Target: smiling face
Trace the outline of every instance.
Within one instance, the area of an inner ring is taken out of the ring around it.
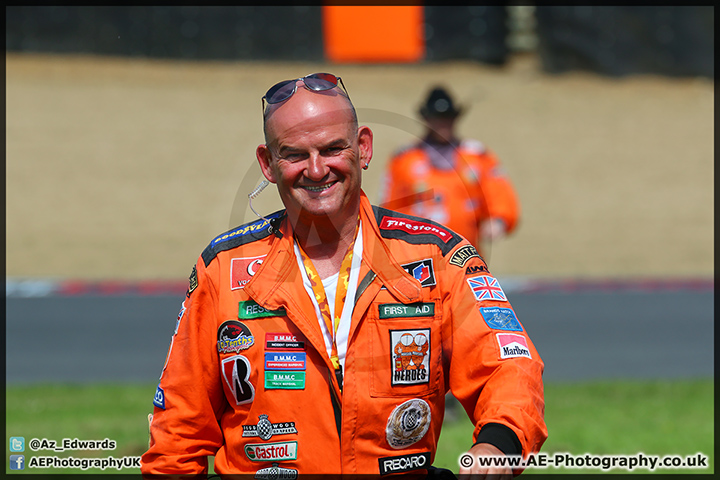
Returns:
[[[346,224],[352,223],[353,229],[359,210],[362,166],[372,158],[372,133],[368,127],[358,127],[348,100],[334,89],[326,92],[311,92],[299,86],[297,91],[290,99],[273,107],[268,113],[266,128],[268,144],[258,146],[256,154],[264,176],[271,182],[277,184],[278,191],[291,221],[309,226],[315,223],[319,226],[330,224],[338,231],[343,231]]]

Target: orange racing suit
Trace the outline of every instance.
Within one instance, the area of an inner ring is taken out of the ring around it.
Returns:
[[[248,223],[215,238],[200,256],[194,269],[154,400],[149,449],[142,457],[143,474],[206,474],[208,456],[215,456],[214,469],[219,474],[242,473],[264,478],[312,473],[379,474],[426,471],[433,461],[443,419],[445,395],[449,388],[464,407],[474,425],[473,441],[493,443],[506,453],[527,454],[538,451],[548,434],[545,426],[541,358],[499,286],[474,248],[463,238],[437,223],[372,206],[363,192],[360,213],[363,237],[362,263],[354,303],[342,386],[330,360],[312,302],[306,291],[294,254],[292,229],[282,211],[269,216],[274,234],[264,220]]]
[[[514,230],[518,222],[520,211],[519,203],[513,187],[503,170],[495,154],[478,141],[468,140],[444,146],[431,143],[425,140],[400,150],[390,159],[384,176],[380,202],[382,206],[400,212],[431,219],[448,227],[466,238],[480,251],[480,225],[484,220],[492,218],[501,219],[505,224],[505,232],[509,234]]]

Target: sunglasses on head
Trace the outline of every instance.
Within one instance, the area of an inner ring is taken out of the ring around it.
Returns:
[[[326,91],[336,87],[340,84],[346,96],[350,98],[341,78],[329,73],[314,73],[292,80],[287,80],[279,82],[269,89],[262,98],[263,108],[263,112],[265,112],[265,101],[269,104],[275,104],[280,103],[290,98],[297,90],[297,81],[301,80],[305,88],[313,92],[317,92]]]

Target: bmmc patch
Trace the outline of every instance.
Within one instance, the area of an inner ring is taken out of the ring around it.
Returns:
[[[498,330],[518,331],[522,331],[522,327],[516,317],[512,309],[499,307],[490,307],[488,308],[479,308],[480,312],[488,327]]]
[[[404,385],[413,385],[429,383],[430,371],[429,367],[431,352],[430,343],[431,329],[416,329],[414,330],[390,330],[391,341],[392,373],[391,385],[395,386]]]
[[[526,338],[523,335],[508,333],[509,334],[499,333],[496,335],[500,349],[500,358],[503,359],[519,357],[523,357],[532,358],[529,349]]]
[[[436,284],[432,259],[425,259],[420,261],[406,264],[402,266],[408,273],[420,282],[422,287],[432,286]]]

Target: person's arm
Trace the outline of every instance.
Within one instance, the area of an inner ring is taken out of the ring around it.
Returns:
[[[486,150],[482,157],[481,189],[485,198],[485,213],[483,217],[487,219],[481,225],[481,234],[484,240],[496,240],[512,232],[517,226],[520,215],[520,204],[514,188],[495,155],[492,151]]]
[[[476,255],[464,262],[446,263],[444,275],[448,275],[451,290],[445,293],[444,309],[452,320],[444,325],[445,350],[448,356],[446,367],[451,391],[465,409],[474,425],[472,455],[496,453],[525,456],[537,452],[547,436],[544,418],[544,402],[542,376],[544,365],[524,327],[517,318],[510,303],[506,301],[498,281],[488,272],[486,264]],[[467,471],[479,474],[476,463]],[[496,298],[477,298],[474,290],[480,295]],[[466,247],[464,242],[456,251]],[[466,274],[466,270],[477,273]]]
[[[208,469],[207,456],[214,455],[223,442],[223,438],[218,419],[226,404],[218,369],[217,352],[212,348],[216,343],[216,312],[217,292],[204,266],[203,260],[199,259],[190,281],[189,293],[183,304],[185,311],[179,319],[154,401],[155,406],[150,425],[150,447],[141,460],[141,470],[143,474],[206,474]]]

